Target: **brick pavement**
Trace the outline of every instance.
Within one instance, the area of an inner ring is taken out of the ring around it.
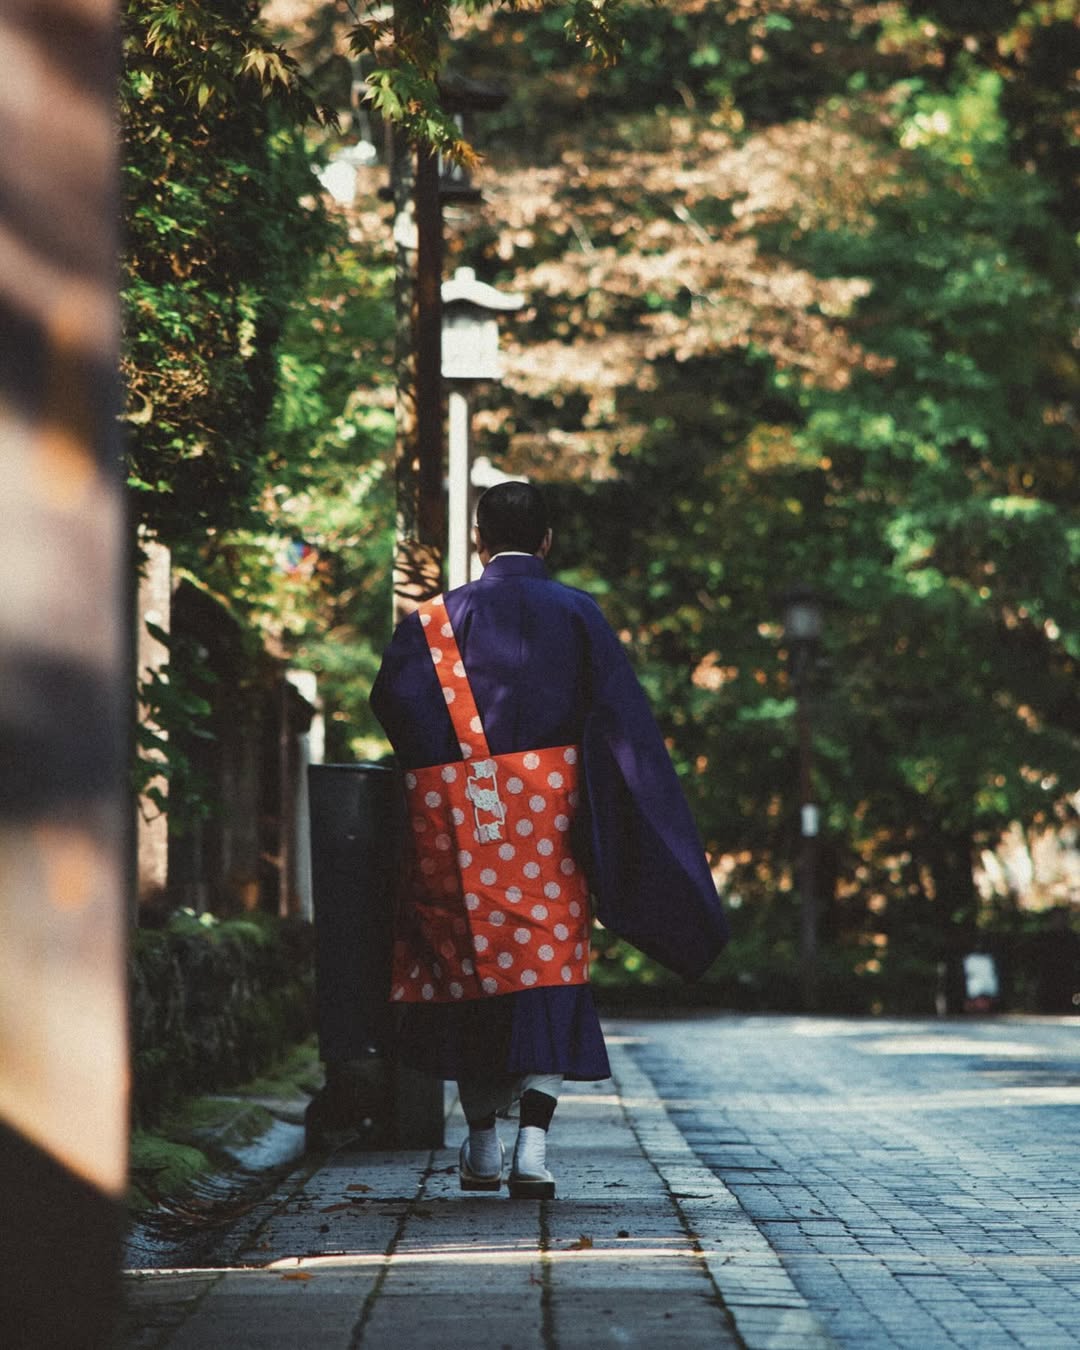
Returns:
[[[1069,1019],[979,1019],[921,1022],[711,1016],[622,1024],[637,1063],[654,1080],[670,1116],[701,1162],[726,1184],[834,1342],[863,1350],[885,1347],[1075,1350],[1080,1340],[1080,1023]]]
[[[556,1202],[511,1202],[502,1196],[465,1196],[456,1187],[455,1152],[464,1122],[452,1117],[447,1148],[428,1153],[340,1153],[297,1174],[217,1246],[210,1269],[131,1274],[123,1350],[405,1350],[422,1346],[556,1350],[610,1346],[824,1350],[828,1346],[1062,1350],[1080,1343],[1080,1023],[1042,1019],[898,1022],[709,1015],[609,1024],[615,1084],[573,1086],[561,1105],[551,1151],[561,1187]]]
[[[441,1350],[588,1350],[610,1346],[735,1348],[739,1343],[712,1276],[717,1254],[691,1227],[672,1186],[644,1152],[638,1132],[664,1127],[663,1113],[638,1069],[625,1060],[634,1101],[628,1104],[610,1083],[572,1085],[560,1106],[549,1154],[559,1182],[559,1198],[551,1202],[510,1201],[504,1190],[500,1195],[465,1195],[458,1188],[455,1153],[465,1125],[457,1113],[449,1120],[447,1148],[423,1153],[340,1153],[292,1178],[217,1246],[211,1269],[130,1273],[126,1282],[126,1323],[118,1342],[127,1350],[399,1350],[435,1345]],[[689,1194],[722,1190],[666,1123],[681,1148],[679,1182]],[[727,1234],[768,1248],[729,1195]],[[795,1350],[800,1342],[779,1337],[776,1350]],[[780,1311],[763,1322],[775,1330]]]

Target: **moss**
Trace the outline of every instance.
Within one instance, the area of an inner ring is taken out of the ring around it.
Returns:
[[[211,1161],[200,1149],[153,1132],[134,1131],[130,1143],[128,1206],[133,1212],[140,1213],[151,1209],[164,1198],[188,1188],[195,1178],[211,1170]]]
[[[313,1037],[289,1049],[267,1072],[235,1088],[228,1096],[198,1095],[183,1099],[164,1112],[154,1129],[136,1130],[131,1137],[128,1204],[133,1213],[142,1213],[167,1200],[191,1191],[197,1180],[234,1166],[234,1153],[260,1138],[276,1124],[273,1112],[251,1098],[258,1097],[283,1102],[304,1101],[322,1086],[322,1071]]]
[[[259,1137],[273,1124],[274,1118],[268,1110],[254,1103],[227,1097],[198,1097],[182,1103],[162,1120],[159,1133],[173,1140],[204,1148],[211,1154],[250,1142]]]
[[[222,921],[183,910],[172,915],[163,929],[136,931],[130,952],[133,1067],[133,1112],[136,1126],[151,1128],[175,1102],[190,1096],[230,1089],[267,1069],[287,1047],[310,1034],[313,1026],[313,935],[309,924],[257,916]]]
[[[252,1080],[236,1090],[238,1095],[258,1097],[272,1097],[282,1100],[299,1100],[313,1095],[323,1084],[323,1072],[316,1039],[311,1037],[294,1047],[274,1064],[267,1073]]]

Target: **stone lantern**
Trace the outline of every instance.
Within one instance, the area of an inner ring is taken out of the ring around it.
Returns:
[[[449,382],[448,407],[448,533],[447,576],[450,589],[468,581],[471,547],[471,459],[468,393],[470,385],[481,380],[500,380],[502,371],[499,349],[498,314],[520,309],[524,303],[523,295],[503,292],[476,279],[473,268],[459,267],[452,279],[442,284],[442,376]]]

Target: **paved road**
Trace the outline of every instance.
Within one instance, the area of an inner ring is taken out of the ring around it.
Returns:
[[[366,1153],[344,1150],[300,1172],[207,1253],[207,1269],[135,1271],[127,1277],[127,1317],[118,1344],[129,1350],[542,1350],[596,1350],[615,1346],[734,1350],[740,1345],[709,1264],[732,1242],[693,1234],[669,1183],[642,1147],[637,1130],[668,1131],[683,1184],[705,1196],[713,1181],[672,1127],[642,1077],[626,1059],[628,1082],[640,1081],[632,1118],[612,1083],[575,1085],[560,1104],[557,1141],[549,1151],[560,1189],[556,1201],[511,1201],[506,1195],[465,1195],[458,1187],[456,1157],[465,1122],[455,1110],[447,1126],[448,1147],[427,1152]],[[766,1318],[773,1328],[787,1313],[774,1309]],[[795,1350],[802,1342],[779,1340],[776,1345]],[[740,1212],[735,1227],[752,1228]],[[502,1126],[508,1146],[514,1126]]]
[[[496,1350],[587,1350],[626,1345],[651,1350],[876,1350],[887,1347],[1063,1350],[1080,1346],[1080,1021],[1003,1019],[922,1023],[706,1015],[608,1024],[615,1083],[573,1086],[559,1108],[551,1149],[560,1198],[539,1203],[461,1194],[454,1161],[464,1122],[453,1113],[445,1148],[415,1153],[339,1153],[310,1163],[218,1241],[202,1269],[132,1273],[128,1278],[128,1316],[119,1344],[126,1350]]]
[[[866,1350],[882,1347],[1066,1350],[1080,1346],[1080,1021],[1068,1019],[997,1019],[936,1022],[702,1017],[626,1025],[636,1062],[652,1079],[671,1117],[699,1157],[737,1198],[825,1329],[839,1345]]]

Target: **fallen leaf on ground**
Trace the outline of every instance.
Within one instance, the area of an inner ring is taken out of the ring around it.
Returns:
[[[288,1272],[282,1275],[281,1278],[288,1281],[310,1281],[313,1277],[310,1272],[302,1271],[296,1271],[294,1272]]]

